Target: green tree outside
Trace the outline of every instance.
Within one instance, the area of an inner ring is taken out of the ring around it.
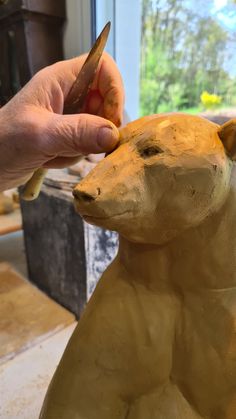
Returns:
[[[236,28],[230,30],[222,25],[212,11],[215,4],[215,0],[197,0],[142,0],[141,62],[140,67],[140,115],[172,111],[179,111],[198,112],[202,110],[201,95],[204,91],[221,97],[220,106],[225,107],[236,106],[236,69],[232,72],[232,63],[236,64]],[[228,0],[228,8],[236,14],[235,0]]]

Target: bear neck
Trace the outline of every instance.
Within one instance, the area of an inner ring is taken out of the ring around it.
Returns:
[[[120,236],[120,245],[117,259],[127,273],[126,277],[135,284],[147,287],[153,290],[163,290],[176,287],[185,290],[219,289],[224,289],[236,287],[236,188],[231,187],[229,193],[225,202],[218,212],[207,218],[202,224],[197,227],[189,229],[170,242],[163,246],[137,243],[133,243]]]

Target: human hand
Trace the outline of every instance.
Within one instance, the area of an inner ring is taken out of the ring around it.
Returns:
[[[81,156],[91,153],[98,153],[111,151],[117,143],[119,134],[116,126],[120,125],[122,120],[124,97],[124,92],[122,80],[116,64],[108,54],[104,53],[100,61],[95,79],[92,86],[83,110],[84,113],[73,115],[62,115],[65,100],[86,58],[86,55],[67,61],[59,62],[40,71],[32,79],[13,99],[0,110],[0,190],[2,190],[25,183],[36,169],[40,167],[49,168],[58,168],[67,167],[77,162]]]

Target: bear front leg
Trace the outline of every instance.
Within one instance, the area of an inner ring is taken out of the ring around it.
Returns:
[[[205,419],[195,411],[179,390],[178,387],[170,382],[169,382],[148,394],[145,394],[136,400],[129,407],[129,413],[126,419]]]
[[[95,368],[85,370],[83,367],[77,368],[76,375],[71,368],[72,375],[70,380],[69,375],[63,376],[63,366],[60,364],[60,370],[56,372],[50,385],[47,394],[39,419],[125,419],[127,416],[128,407],[126,403],[122,401],[109,379],[107,380],[103,373]]]

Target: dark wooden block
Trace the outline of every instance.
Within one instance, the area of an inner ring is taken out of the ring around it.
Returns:
[[[54,299],[73,312],[79,317],[86,301],[86,274],[83,223],[81,219],[75,212],[73,205],[72,199],[68,194],[56,189],[44,186],[38,199],[31,202],[21,202],[25,242],[28,270],[30,280]]]
[[[71,193],[44,185],[38,199],[31,202],[21,201],[24,234],[28,268],[30,280],[58,302],[67,308],[79,317],[99,278],[104,270],[114,257],[117,250],[117,234],[84,223],[80,216],[75,212]]]

